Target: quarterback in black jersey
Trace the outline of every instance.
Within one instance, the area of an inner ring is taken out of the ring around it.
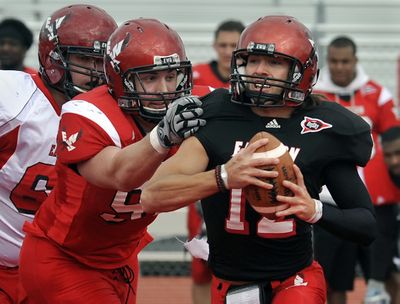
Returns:
[[[296,19],[286,16],[266,16],[249,25],[242,34],[232,60],[231,93],[223,89],[216,90],[203,99],[204,117],[208,124],[195,135],[185,140],[175,156],[163,163],[143,189],[141,200],[144,210],[148,212],[170,211],[185,206],[188,202],[201,199],[208,236],[209,250],[208,262],[213,273],[212,304],[240,303],[243,298],[254,299],[255,303],[326,303],[325,281],[320,265],[313,260],[311,234],[312,224],[317,224],[342,237],[368,245],[375,237],[376,225],[372,205],[367,191],[356,170],[356,166],[365,166],[371,156],[372,143],[369,126],[364,120],[337,104],[323,101],[310,93],[318,75],[317,56],[309,30]],[[277,200],[290,205],[287,209],[275,213],[277,220],[272,220],[260,215],[245,200],[242,189],[250,184],[269,189],[273,186],[257,177],[274,178],[278,172],[263,170],[259,167],[278,163],[278,158],[252,158],[253,153],[269,140],[263,138],[249,145],[249,140],[260,131],[269,132],[279,139],[287,148],[295,163],[294,169],[298,183],[283,181],[284,186],[294,193],[294,197],[278,196]],[[326,184],[338,206],[324,205],[318,200],[320,189]]]

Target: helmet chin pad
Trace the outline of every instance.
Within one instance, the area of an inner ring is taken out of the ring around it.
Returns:
[[[260,107],[275,107],[284,106],[285,104],[284,100],[283,99],[283,94],[270,94],[254,91],[246,90],[246,95],[250,100],[252,104],[252,105]]]

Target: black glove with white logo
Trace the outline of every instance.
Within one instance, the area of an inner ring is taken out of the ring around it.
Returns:
[[[182,142],[186,138],[192,135],[199,130],[200,127],[206,125],[206,120],[199,118],[203,113],[203,109],[201,107],[201,102],[197,97],[191,96],[186,96],[177,99],[170,104],[166,113],[166,114],[151,133],[152,133],[156,130],[159,145],[163,148],[167,149]],[[152,144],[155,149],[160,152],[160,147],[156,147],[154,143],[154,133],[149,135],[153,137]]]

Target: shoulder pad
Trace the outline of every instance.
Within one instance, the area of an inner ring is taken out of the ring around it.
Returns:
[[[16,117],[26,105],[37,88],[35,83],[29,74],[23,72],[17,71],[5,71],[0,70],[0,126],[6,123]]]
[[[368,123],[361,117],[342,106],[334,102],[324,101],[326,102],[322,102],[321,106],[316,108],[319,117],[325,121],[333,126],[329,131],[333,132],[339,135],[349,136],[354,135],[366,132],[370,132],[370,127]]]

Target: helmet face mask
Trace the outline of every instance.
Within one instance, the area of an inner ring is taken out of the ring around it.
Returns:
[[[275,107],[290,106],[295,107],[301,105],[309,94],[317,79],[317,55],[315,51],[314,44],[307,28],[295,19],[291,17],[283,16],[267,16],[258,20],[252,24],[243,32],[239,41],[237,50],[233,52],[232,61],[231,87],[232,95],[232,102],[238,103],[250,106],[265,107]],[[278,79],[270,76],[257,74],[249,75],[246,71],[246,66],[250,55],[266,56],[271,59],[285,61],[289,63],[289,70],[286,78]],[[270,87],[280,88],[281,93],[277,94],[269,93],[265,93],[265,88],[272,88]]]
[[[191,88],[190,84],[191,80],[191,65],[189,61],[180,61],[175,64],[157,64],[146,66],[128,69],[122,77],[124,85],[123,95],[118,100],[118,104],[124,111],[131,112],[137,112],[145,118],[156,121],[161,120],[166,113],[169,104],[179,97],[190,94]],[[175,84],[173,90],[159,91],[151,91],[146,83],[146,79],[150,77],[159,78],[164,77],[171,78]]]
[[[65,73],[65,78],[62,84],[64,91],[68,97],[72,97],[80,93],[86,92],[106,82],[102,63],[105,46],[99,53],[88,50],[85,48],[80,49],[75,47],[59,47],[61,55],[57,55],[59,60],[53,63],[59,66],[60,69],[64,69]],[[78,81],[74,80],[74,78],[79,78],[82,80]],[[82,75],[80,76],[74,76],[76,75]]]
[[[106,79],[110,91],[123,111],[136,113],[150,121],[156,122],[162,119],[167,111],[168,105],[176,99],[184,95],[190,94],[192,85],[191,64],[187,59],[183,43],[178,34],[166,25],[154,19],[138,19],[127,21],[116,30],[110,38],[107,44],[105,64]],[[161,82],[166,83],[160,87]]]
[[[113,18],[103,10],[91,5],[70,5],[57,11],[47,18],[41,29],[39,39],[39,59],[40,67],[39,71],[44,81],[53,88],[65,94],[68,100],[80,93],[85,92],[104,82],[104,73],[100,63],[103,59],[107,39],[117,26]]]

